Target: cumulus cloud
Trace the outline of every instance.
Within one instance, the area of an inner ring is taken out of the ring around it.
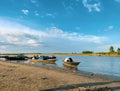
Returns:
[[[71,40],[72,41],[82,42],[80,41],[84,42],[97,43],[101,43],[107,40],[107,38],[106,37],[91,35],[85,35],[74,32],[68,33],[70,32],[66,32],[62,30],[55,27],[52,27],[47,30],[50,30],[48,34],[50,34],[47,36],[54,37],[58,37]]]
[[[66,32],[63,30],[56,27],[50,27],[43,30],[39,30],[30,28],[17,23],[16,23],[9,21],[1,20],[0,18],[0,50],[7,48],[8,49],[14,49],[18,50],[23,49],[23,51],[29,50],[30,51],[35,50],[35,48],[38,52],[38,49],[44,50],[47,49],[49,47],[54,46],[54,48],[49,50],[59,49],[59,45],[65,47],[62,45],[61,45],[61,41],[63,44],[65,43],[67,45],[69,44],[65,42],[68,41],[72,43],[82,43],[80,42],[96,44],[104,43],[107,39],[106,37],[91,35],[86,35],[80,34],[76,32]],[[58,39],[60,40],[58,43]],[[4,23],[5,22],[7,23]],[[60,42],[60,45],[59,43]],[[57,43],[59,44],[56,44]],[[46,47],[47,45],[47,48]],[[31,49],[32,47],[32,50]]]
[[[100,6],[100,2],[92,4],[90,4],[89,5],[88,0],[83,0],[83,3],[84,7],[88,8],[89,12],[92,12],[94,9],[96,12],[100,12],[101,11]]]
[[[46,29],[42,31],[43,30],[36,30],[25,27],[24,26],[20,28],[15,28],[17,27],[12,28],[12,26],[10,27],[5,28],[0,28],[1,35],[0,33],[1,37],[2,35],[1,42],[4,37],[4,41],[15,44],[21,44],[25,45],[32,44],[39,45],[39,43],[42,43],[42,37],[43,39],[46,38],[57,38],[68,39],[74,41],[84,41],[94,43],[99,43],[104,42],[102,41],[107,39],[105,37],[101,37],[93,35],[82,35],[75,32],[70,32],[72,33],[66,32],[56,27],[51,27]],[[24,31],[21,31],[22,30]]]
[[[23,14],[28,15],[29,14],[29,10],[25,9],[21,10],[23,12]]]

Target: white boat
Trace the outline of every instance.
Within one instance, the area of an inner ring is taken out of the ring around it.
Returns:
[[[76,62],[72,60],[73,59],[68,57],[63,60],[63,65],[67,66],[74,67],[78,66],[80,63],[81,62]]]

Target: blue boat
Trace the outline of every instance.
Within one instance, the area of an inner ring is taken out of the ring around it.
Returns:
[[[42,56],[38,58],[34,58],[33,56],[32,61],[32,62],[36,62],[49,63],[55,63],[56,59],[56,57],[54,56]]]

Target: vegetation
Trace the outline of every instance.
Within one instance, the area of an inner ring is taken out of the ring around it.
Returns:
[[[92,51],[84,51],[81,53],[86,54],[92,54],[94,52]]]
[[[115,52],[114,49],[114,47],[112,46],[110,46],[109,51],[111,53]]]
[[[82,51],[83,56],[85,53],[86,55],[89,54],[95,56],[120,56],[120,48],[116,48],[118,49],[116,50],[115,51],[113,46],[111,46],[110,45],[109,50],[108,52],[99,52],[95,53],[92,51]]]
[[[118,48],[117,51],[118,54],[120,54],[120,48]]]

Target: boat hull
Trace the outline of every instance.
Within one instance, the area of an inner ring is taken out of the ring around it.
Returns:
[[[63,62],[63,65],[71,67],[77,67],[78,66],[80,62]]]
[[[6,57],[6,60],[27,60],[29,58],[25,57]]]
[[[51,64],[56,62],[56,59],[52,59],[42,60],[33,59],[30,61],[37,63],[50,63],[48,64],[52,63]]]

